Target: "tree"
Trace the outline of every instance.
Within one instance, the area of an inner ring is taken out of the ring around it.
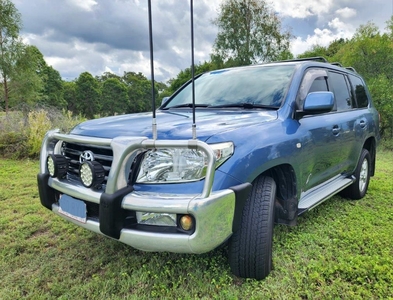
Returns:
[[[10,76],[9,89],[9,96],[10,106],[16,106],[22,104],[32,105],[42,100],[44,96],[43,94],[44,84],[47,78],[45,71],[46,63],[40,51],[34,46],[29,46],[23,45],[22,50],[19,55],[19,57],[14,66],[14,70]]]
[[[113,115],[117,113],[121,114],[127,112],[128,108],[128,99],[127,88],[125,84],[118,79],[114,77],[110,77],[106,80],[105,80],[102,86],[102,96],[101,100],[102,110],[106,115]]]
[[[68,105],[64,98],[63,81],[60,75],[60,73],[51,66],[46,65],[43,71],[44,75],[44,80],[43,93],[44,97],[42,101],[47,104],[59,108],[64,108]]]
[[[282,32],[280,19],[264,0],[224,0],[220,6],[218,17],[212,22],[220,28],[213,47],[212,61],[218,65],[221,64],[228,66],[247,65],[253,63],[258,63],[281,59],[291,58],[292,56],[289,51],[289,40],[291,35],[288,31]]]
[[[79,114],[78,107],[77,102],[78,104],[76,88],[76,83],[74,82],[68,82],[64,81],[63,84],[63,97],[67,104],[67,109],[75,114]]]
[[[9,86],[8,86],[10,78],[14,72],[15,66],[17,61],[20,57],[21,53],[23,50],[23,44],[19,37],[19,32],[22,26],[21,17],[14,4],[9,0],[0,0],[0,79],[2,83],[3,93],[3,99],[5,107],[5,111],[8,112],[9,100]]]
[[[85,72],[80,75],[76,81],[76,90],[77,110],[88,118],[94,118],[94,115],[100,113],[100,90],[99,83],[89,72]]]
[[[323,57],[332,62],[335,60],[335,56],[340,50],[348,41],[347,41],[342,38],[338,39],[337,39],[332,42],[326,47],[316,44],[318,45],[313,45],[310,50],[308,50],[298,56],[298,58],[317,57]]]
[[[336,54],[334,57],[336,60],[341,62],[345,65],[354,67],[366,79],[376,78],[379,74],[387,74],[389,78],[393,78],[393,69],[392,65],[393,57],[392,46],[392,41],[387,34],[381,35],[377,26],[373,23],[370,22],[365,25],[361,25],[356,31],[352,39],[345,44]]]
[[[169,86],[167,90],[164,95],[168,95],[168,96],[172,94],[184,84],[189,80],[190,80],[192,76],[191,71],[191,67],[180,71],[176,78],[169,80]],[[214,63],[205,61],[203,64],[196,64],[194,67],[194,74],[196,75],[213,70],[214,70],[221,67],[220,66],[216,66]]]
[[[152,97],[151,92],[151,81],[146,78],[142,73],[129,72],[125,72],[122,78],[127,85],[129,101],[129,105],[128,112],[132,113],[150,111],[152,106],[151,105],[151,101]],[[156,91],[156,95],[158,95],[157,90]]]

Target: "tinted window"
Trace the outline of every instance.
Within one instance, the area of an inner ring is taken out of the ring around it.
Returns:
[[[352,87],[354,94],[355,100],[356,98],[357,107],[361,108],[363,107],[367,107],[368,105],[368,98],[363,82],[358,77],[351,75],[350,74],[350,79],[352,86]]]
[[[309,90],[309,93],[314,92],[324,91],[328,91],[328,88],[327,83],[325,77],[319,77],[314,80]]]
[[[306,97],[310,92],[328,91],[328,85],[326,80],[327,78],[327,74],[326,70],[322,69],[309,69],[305,74],[302,81],[296,102],[297,102],[298,109],[303,109],[303,104]]]
[[[260,66],[230,69],[214,71],[204,74],[195,80],[195,104],[205,104],[214,106],[247,103],[273,106],[279,107],[285,95],[294,71],[294,66],[284,66]],[[192,88],[190,83],[184,88],[164,107],[168,108],[177,105],[192,103]]]
[[[350,109],[352,108],[350,91],[349,91],[345,76],[342,74],[337,73],[333,72],[329,72],[329,78],[331,85],[332,90],[335,96],[337,111],[341,111]]]

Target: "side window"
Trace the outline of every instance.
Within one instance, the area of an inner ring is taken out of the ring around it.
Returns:
[[[317,77],[313,82],[308,92],[308,93],[315,92],[324,91],[328,91],[328,87],[327,82],[325,77]]]
[[[348,87],[345,75],[338,73],[329,71],[329,81],[331,85],[331,89],[333,92],[335,96],[336,105],[337,107],[337,111],[341,111],[348,110],[352,108],[351,97],[349,87]]]
[[[358,108],[362,108],[367,107],[369,102],[368,99],[364,84],[361,79],[355,76],[351,75],[350,74],[350,79],[354,96]]]
[[[312,92],[324,91],[328,91],[327,74],[326,70],[322,69],[309,69],[305,74],[302,81],[299,91],[297,99],[297,103],[298,109],[302,110],[304,101],[307,95]]]

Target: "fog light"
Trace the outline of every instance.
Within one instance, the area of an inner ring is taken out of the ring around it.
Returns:
[[[67,172],[68,164],[67,158],[62,155],[58,154],[49,154],[47,158],[47,168],[50,176],[53,177],[61,178],[65,176]]]
[[[180,225],[182,229],[188,231],[192,229],[193,227],[194,226],[192,217],[189,215],[185,215],[180,218]]]
[[[136,212],[136,215],[138,224],[150,225],[163,226],[171,226],[175,227],[176,225],[176,214],[163,213],[145,212]]]
[[[80,167],[80,177],[82,182],[84,186],[88,187],[96,186],[100,184],[104,181],[105,177],[105,170],[101,164],[95,161],[85,161]]]

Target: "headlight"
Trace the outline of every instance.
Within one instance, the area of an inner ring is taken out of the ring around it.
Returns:
[[[158,149],[150,150],[146,153],[141,165],[137,180],[138,183],[150,183],[173,182],[195,181],[204,178],[206,174],[207,158],[204,152],[199,150],[184,148],[166,148],[162,149]],[[216,156],[216,168],[229,158],[233,153],[234,148],[231,142],[226,143],[212,144],[211,146]]]

